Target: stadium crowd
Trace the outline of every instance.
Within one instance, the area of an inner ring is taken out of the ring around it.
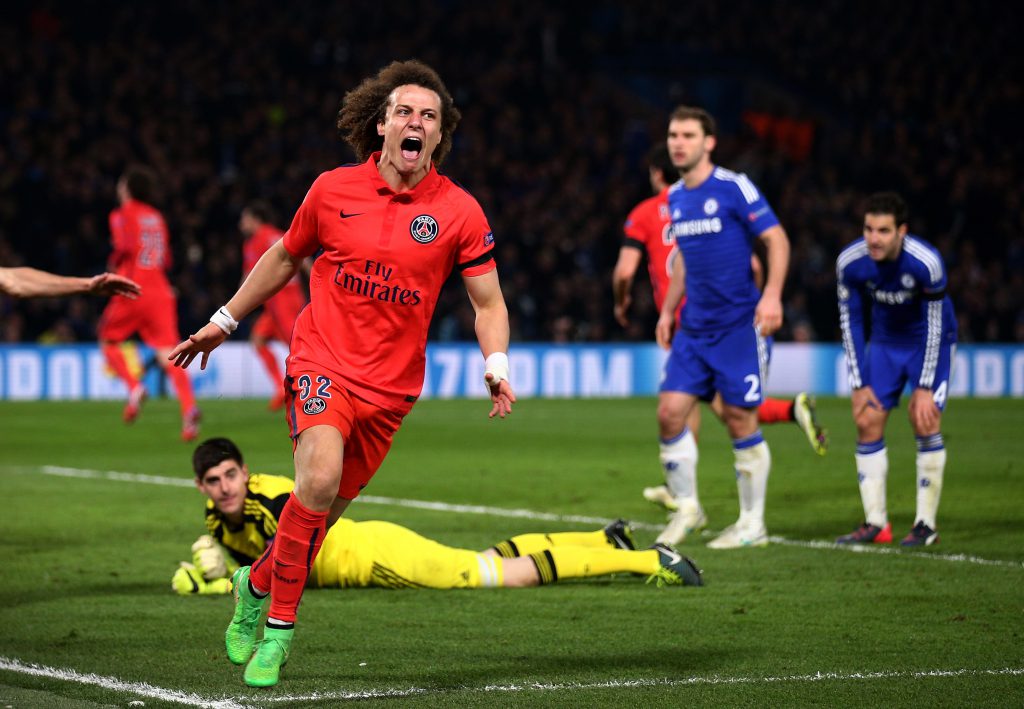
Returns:
[[[612,318],[610,276],[628,210],[649,193],[643,157],[652,143],[664,139],[667,115],[680,102],[705,106],[720,119],[722,134],[716,159],[748,174],[761,187],[788,230],[794,251],[785,295],[786,323],[779,339],[838,340],[834,262],[840,248],[859,235],[862,198],[879,189],[895,189],[908,196],[912,230],[938,246],[948,266],[962,341],[1024,341],[1024,104],[1021,56],[1007,51],[1014,27],[1001,5],[968,1],[852,4],[829,0],[812,8],[750,0],[672,4],[495,2],[281,4],[184,1],[176,4],[13,2],[0,31],[0,266],[28,265],[62,274],[101,273],[110,250],[107,214],[115,206],[114,181],[129,163],[148,163],[163,179],[160,207],[170,226],[182,333],[193,332],[235,291],[242,271],[238,216],[248,200],[261,198],[273,205],[284,228],[316,174],[353,159],[333,126],[343,93],[394,58],[419,57],[440,70],[465,116],[443,172],[465,185],[484,207],[496,235],[497,256],[515,340],[581,341],[652,340],[656,313],[647,287],[637,285],[634,323],[625,331]],[[74,296],[65,300],[0,301],[0,341],[92,341],[102,302]],[[437,339],[473,339],[473,311],[460,287],[443,292],[432,334]]]

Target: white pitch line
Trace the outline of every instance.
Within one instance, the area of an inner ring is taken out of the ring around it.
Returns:
[[[205,709],[249,709],[250,705],[242,704],[233,698],[211,699],[195,694],[158,687],[142,682],[131,682],[90,673],[83,674],[71,669],[57,668],[31,663],[24,663],[19,660],[0,656],[0,670],[63,681],[95,686],[110,690]]]
[[[969,676],[1024,676],[1024,668],[1001,668],[997,669],[966,669],[911,671],[849,672],[816,672],[812,674],[780,676],[741,676],[737,677],[699,676],[676,679],[665,678],[659,679],[618,680],[588,683],[579,682],[565,683],[534,683],[495,685],[433,690],[413,687],[405,689],[369,690],[358,692],[318,692],[305,695],[275,696],[262,699],[268,703],[283,703],[391,698],[417,695],[448,694],[461,691],[484,693],[497,692],[550,691],[652,687],[705,686],[751,684],[769,684],[905,679],[951,678]]]
[[[568,515],[521,509],[450,503],[369,495],[361,495],[356,502],[442,512],[468,514],[603,526],[608,523],[610,518],[578,515]],[[905,551],[899,548],[874,545],[841,545],[819,540],[798,540],[772,535],[769,539],[772,543],[784,546],[865,554],[876,554],[1008,568],[1024,569],[1024,562],[987,559],[971,555]],[[54,466],[40,466],[40,471],[49,475],[186,487],[192,488],[194,484],[190,479],[113,471],[105,471]],[[663,526],[640,522],[630,522],[634,528],[647,531],[660,531]]]

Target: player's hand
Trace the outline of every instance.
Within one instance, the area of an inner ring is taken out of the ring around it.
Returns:
[[[200,536],[191,548],[192,554],[192,563],[206,580],[229,577],[233,570],[229,568],[228,560],[223,548],[209,534]]]
[[[884,409],[880,401],[875,394],[871,386],[864,386],[851,392],[851,402],[853,417],[855,422],[870,408],[882,412]]]
[[[918,435],[931,435],[939,430],[941,413],[935,402],[932,390],[925,388],[915,388],[911,395],[908,407],[909,417]]]
[[[174,348],[168,356],[168,360],[173,361],[176,367],[187,368],[198,354],[202,353],[201,364],[201,369],[205,370],[209,357],[210,352],[222,343],[228,337],[215,323],[207,323],[204,327]]]
[[[175,572],[172,578],[171,586],[174,591],[181,595],[191,595],[195,594],[208,595],[221,595],[230,593],[230,579],[220,578],[209,581],[205,580],[199,570],[189,562],[181,562],[179,567]]]
[[[111,273],[102,273],[89,279],[87,290],[91,295],[106,296],[120,295],[135,300],[141,292],[141,287],[134,281],[119,275]]]
[[[629,323],[629,320],[627,315],[632,303],[632,296],[628,293],[623,296],[621,303],[615,303],[613,310],[615,319],[623,328],[628,327]]]
[[[485,381],[488,387],[493,405],[488,418],[498,416],[502,418],[512,413],[512,404],[516,402],[516,398],[512,389],[507,379],[500,379],[495,383],[495,376],[491,373],[485,373]]]
[[[661,313],[655,328],[655,336],[657,344],[667,351],[671,348],[671,344],[675,329],[676,321],[674,314]]]
[[[756,306],[754,321],[755,327],[757,327],[760,334],[765,337],[771,336],[781,327],[783,320],[783,310],[781,302],[781,298],[764,293]]]

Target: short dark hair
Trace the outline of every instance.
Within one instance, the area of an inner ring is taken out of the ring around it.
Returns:
[[[201,482],[210,468],[214,467],[227,460],[235,460],[240,466],[244,463],[242,454],[238,447],[230,440],[226,438],[211,438],[203,442],[195,449],[192,459],[193,469],[197,479]]]
[[[393,91],[399,86],[412,85],[420,86],[433,91],[439,96],[441,104],[441,139],[432,156],[433,163],[439,166],[451,149],[454,132],[461,118],[461,112],[455,107],[453,98],[435,70],[418,60],[395,61],[383,68],[376,76],[364,79],[359,86],[345,94],[337,120],[338,132],[354,150],[358,159],[365,162],[373,152],[382,149],[383,137],[377,134],[377,124],[384,120],[388,99]]]
[[[248,211],[251,215],[261,222],[267,224],[272,224],[274,216],[273,209],[267,201],[259,199],[250,202],[245,205],[244,211]]]
[[[682,105],[676,108],[670,116],[670,121],[695,119],[700,123],[704,132],[705,136],[717,136],[717,128],[715,120],[712,115],[702,108]]]
[[[665,144],[663,143],[651,148],[646,157],[646,164],[660,173],[665,182],[671,184],[679,180],[679,170],[673,163],[669,152]]]
[[[152,203],[156,197],[158,179],[155,171],[144,165],[135,164],[128,166],[122,176],[129,193],[133,199],[147,203]]]
[[[865,214],[893,215],[896,226],[907,224],[908,220],[908,208],[904,199],[896,192],[877,192],[868,197],[864,210]]]

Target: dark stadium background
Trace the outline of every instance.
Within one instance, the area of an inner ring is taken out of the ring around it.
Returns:
[[[1024,102],[1018,33],[1022,13],[1011,4],[980,2],[698,2],[680,3],[396,2],[8,2],[0,29],[0,265],[29,265],[69,275],[103,271],[109,249],[106,215],[115,204],[114,182],[127,163],[148,162],[163,178],[161,207],[171,226],[183,334],[197,329],[232,294],[240,279],[239,211],[248,199],[267,198],[284,228],[315,175],[353,158],[334,132],[335,114],[345,91],[392,59],[419,58],[438,68],[465,114],[444,171],[475,194],[492,221],[515,340],[593,341],[650,339],[655,315],[646,288],[638,287],[637,322],[626,332],[611,319],[610,277],[626,212],[649,192],[642,156],[653,142],[663,140],[667,113],[678,103],[702,104],[718,117],[722,131],[717,161],[748,174],[767,193],[795,247],[785,298],[787,323],[779,339],[836,340],[834,260],[841,247],[858,235],[862,198],[879,189],[899,189],[912,205],[911,229],[936,245],[946,258],[963,342],[1024,341]],[[90,341],[102,301],[83,298],[19,302],[0,298],[0,341]],[[461,288],[446,289],[432,332],[435,339],[472,339],[472,312]]]

